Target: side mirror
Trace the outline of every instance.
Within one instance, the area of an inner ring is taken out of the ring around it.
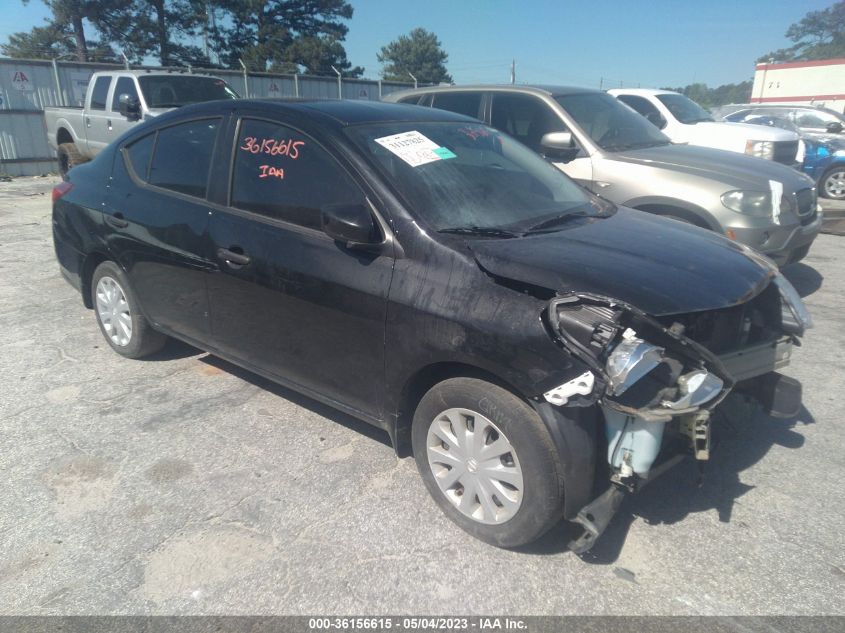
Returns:
[[[827,124],[826,129],[827,133],[835,133],[837,134],[843,132],[843,125],[838,122],[832,122]]]
[[[370,248],[381,244],[382,240],[380,233],[374,221],[372,214],[364,203],[358,204],[342,204],[326,205],[321,208],[321,226],[323,231],[334,240],[345,243],[348,248]]]
[[[559,159],[565,162],[571,161],[578,154],[578,149],[575,145],[571,132],[551,132],[543,135],[540,142],[542,153],[548,158]]]
[[[130,120],[135,120],[140,118],[140,103],[137,98],[125,93],[118,96],[119,110],[120,114]]]

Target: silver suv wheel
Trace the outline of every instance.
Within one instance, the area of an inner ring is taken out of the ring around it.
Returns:
[[[484,524],[501,524],[512,518],[520,508],[523,497],[523,474],[516,452],[506,436],[493,422],[480,413],[465,408],[453,408],[444,411],[431,422],[427,436],[427,455],[429,467],[442,493],[465,516]]]

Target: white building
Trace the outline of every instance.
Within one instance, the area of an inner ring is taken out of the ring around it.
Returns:
[[[756,67],[751,99],[751,103],[789,103],[823,105],[841,112],[845,109],[845,58],[823,60],[777,63],[758,63]]]

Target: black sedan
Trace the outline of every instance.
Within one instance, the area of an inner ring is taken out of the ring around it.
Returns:
[[[621,498],[686,454],[708,457],[711,412],[732,388],[756,394],[775,415],[796,412],[801,386],[773,372],[788,361],[792,346],[810,322],[799,296],[772,264],[749,249],[707,231],[613,205],[590,194],[518,142],[474,120],[440,110],[382,103],[254,101],[211,102],[174,111],[132,129],[87,164],[74,168],[53,193],[53,232],[60,268],[94,313],[106,341],[118,353],[133,359],[157,352],[169,337],[178,338],[387,430],[399,455],[413,453],[426,486],[442,510],[463,529],[488,542],[507,548],[533,541],[563,517],[581,524],[584,534],[570,544],[575,551],[587,549],[606,526]]]

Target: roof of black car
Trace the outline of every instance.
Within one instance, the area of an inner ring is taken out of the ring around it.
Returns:
[[[243,99],[228,101],[219,101],[187,106],[196,112],[217,109],[222,105],[228,106],[226,110],[243,108],[282,112],[290,112],[322,119],[341,125],[351,125],[364,123],[442,121],[475,121],[468,117],[443,110],[404,104],[399,104],[365,100],[309,99]]]

